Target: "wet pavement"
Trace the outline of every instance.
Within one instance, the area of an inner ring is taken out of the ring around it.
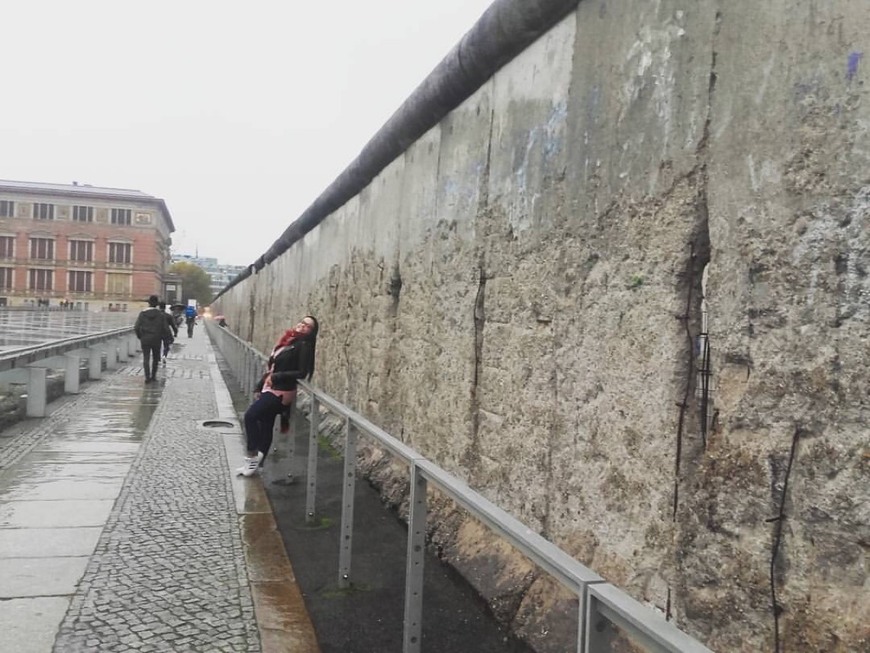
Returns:
[[[139,359],[49,405],[49,417],[20,422],[0,433],[0,652],[30,653],[110,651],[353,653],[401,651],[406,527],[394,512],[384,509],[377,492],[360,478],[356,495],[354,553],[352,590],[338,589],[337,577],[342,461],[326,448],[319,452],[318,509],[321,520],[315,529],[304,523],[305,483],[288,481],[287,472],[302,479],[306,466],[308,424],[298,411],[294,416],[295,450],[291,456],[286,435],[280,436],[261,477],[248,479],[232,474],[244,452],[239,417],[249,398],[240,393],[231,376],[221,374],[221,361],[201,329],[195,330],[193,339],[178,338],[156,384],[146,384]],[[423,650],[484,653],[528,651],[496,625],[484,604],[462,580],[430,554],[425,567]]]
[[[83,651],[230,651],[235,652],[318,651],[313,632],[261,483],[234,477],[231,470],[242,453],[241,429],[203,329],[196,329],[194,338],[178,340],[155,384],[146,384],[138,361],[83,387],[81,393],[50,404],[50,416],[17,423],[0,435],[0,650],[28,653]],[[204,420],[222,419],[217,428],[203,427]]]

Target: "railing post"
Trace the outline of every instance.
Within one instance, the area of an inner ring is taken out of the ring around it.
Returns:
[[[65,380],[64,389],[66,393],[75,394],[79,392],[80,384],[80,357],[78,353],[73,352],[65,354]]]
[[[127,338],[122,338],[117,341],[117,351],[118,361],[122,363],[127,363],[130,357],[129,355]]]
[[[127,337],[128,343],[128,352],[130,356],[135,358],[138,348],[139,343],[138,338],[136,338],[135,334],[132,334]]]
[[[249,381],[249,390],[256,386],[261,376],[261,366],[260,359],[256,352],[252,350],[251,355],[250,380]]]
[[[354,509],[356,458],[356,431],[349,417],[346,417],[345,424],[344,479],[340,539],[339,576],[338,583],[340,588],[348,588],[350,584]]]
[[[313,523],[315,519],[316,484],[317,470],[318,444],[319,416],[319,403],[316,396],[312,396],[311,401],[310,426],[308,460],[308,480],[306,498],[306,523]]]
[[[28,368],[29,372],[28,381],[28,387],[26,405],[26,416],[31,417],[43,417],[46,415],[47,393],[47,369],[44,367],[33,366]]]
[[[106,366],[107,370],[114,370],[118,369],[117,342],[114,340],[109,340],[106,344]]]
[[[253,363],[253,358],[254,354],[249,350],[244,353],[243,360],[243,372],[241,378],[245,386],[245,393],[250,394],[252,387],[250,380],[251,378]]]
[[[599,614],[598,607],[599,602],[597,598],[590,593],[587,587],[586,598],[586,616],[585,649],[584,653],[605,653],[611,650],[610,647],[608,633],[609,629],[607,620]]]
[[[417,465],[412,463],[410,471],[410,484],[411,494],[409,504],[405,599],[403,646],[403,653],[418,653],[421,649],[424,558],[427,512],[427,482]]]
[[[96,380],[102,378],[102,355],[103,351],[101,347],[95,346],[88,347],[89,354],[88,361],[88,378],[91,380]]]
[[[578,619],[577,642],[576,653],[586,653],[586,631],[587,625],[586,621],[587,617],[587,611],[586,606],[588,593],[586,584],[582,584],[579,589],[578,594]]]

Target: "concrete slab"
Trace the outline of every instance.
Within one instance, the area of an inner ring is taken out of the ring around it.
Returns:
[[[296,581],[273,515],[269,513],[243,515],[241,519],[242,539],[245,546],[245,553],[249,579],[253,581]]]
[[[55,528],[101,526],[106,522],[114,504],[114,500],[70,500],[66,501],[18,501],[4,502],[0,507],[0,528],[34,528],[51,527]]]
[[[52,439],[37,448],[35,452],[75,453],[116,454],[137,454],[140,444],[123,441],[114,442],[110,441],[92,439],[89,435],[86,439],[80,436],[74,441]],[[123,436],[118,439],[129,440],[129,432],[123,432]]]
[[[124,480],[122,476],[112,479],[88,479],[47,481],[41,480],[33,480],[19,481],[4,488],[0,482],[0,498],[4,501],[51,501],[74,500],[115,500],[120,493]]]
[[[70,597],[39,597],[0,601],[0,630],[3,634],[3,646],[16,653],[51,653],[54,644],[55,634],[70,604]]]
[[[271,513],[271,506],[262,484],[242,476],[235,475],[234,468],[241,464],[244,453],[243,445],[241,445],[242,435],[240,434],[224,436],[224,442],[227,459],[230,467],[231,483],[236,509],[239,514],[262,513]]]
[[[299,588],[294,582],[254,582],[251,587],[260,629],[261,643],[263,653],[282,653],[288,651],[296,653],[319,653],[320,649]]]
[[[130,470],[130,463],[43,463],[29,455],[25,460],[19,463],[11,476],[15,477],[16,482],[29,479],[35,482],[46,482],[56,480],[85,479],[92,479],[99,480],[124,478]]]
[[[89,556],[94,552],[103,527],[88,527],[86,528],[54,528],[32,529],[0,529],[0,558],[40,558],[70,556]]]
[[[0,591],[0,599],[73,595],[89,561],[88,555],[79,557],[33,558],[10,558],[0,559],[0,577],[3,581]]]

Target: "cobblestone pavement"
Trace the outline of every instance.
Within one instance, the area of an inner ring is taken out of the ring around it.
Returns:
[[[155,387],[152,393],[162,395],[143,444],[64,621],[54,651],[200,651],[257,652],[260,646],[222,440],[197,424],[215,413],[214,394],[206,357],[205,333],[176,346],[181,350],[158,375],[160,387]]]
[[[22,468],[29,460],[62,436],[66,447],[77,432],[91,444],[100,439],[100,402],[117,395],[116,411],[129,410],[131,422],[144,422],[141,442],[113,504],[98,541],[91,557],[78,559],[88,562],[71,598],[52,649],[58,653],[85,651],[260,652],[261,646],[223,439],[199,424],[215,414],[215,392],[208,359],[210,349],[203,330],[175,345],[167,366],[159,371],[157,384],[145,385],[140,361],[85,387],[81,395],[61,400],[49,417],[16,425],[0,439],[0,468],[9,498],[17,499],[15,485]],[[20,506],[28,501],[5,501],[0,494],[0,533],[9,536],[14,528],[14,503]],[[33,608],[23,607],[22,618]],[[63,524],[40,524],[54,528]]]

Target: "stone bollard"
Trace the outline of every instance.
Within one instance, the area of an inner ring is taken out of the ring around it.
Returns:
[[[76,352],[65,353],[65,373],[64,392],[72,394],[78,394],[80,387],[80,355]]]
[[[106,343],[106,366],[107,370],[115,370],[119,369],[118,360],[117,343],[113,340]]]
[[[129,360],[128,344],[126,338],[122,337],[117,343],[117,351],[118,361],[121,363],[126,364]]]
[[[47,396],[47,368],[43,367],[28,367],[29,373],[27,390],[26,411],[26,417],[44,417],[46,414]]]
[[[89,355],[88,378],[92,380],[102,379],[102,360],[103,348],[96,346],[88,347]]]

